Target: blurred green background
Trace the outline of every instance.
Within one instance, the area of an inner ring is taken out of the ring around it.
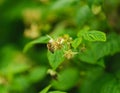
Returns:
[[[43,89],[50,84],[52,84],[51,91],[55,90],[64,91],[68,93],[120,93],[120,1],[118,0],[0,0],[0,93],[38,93]],[[49,63],[47,57],[47,49],[46,44],[37,44],[30,49],[27,53],[23,53],[23,49],[26,44],[31,41],[40,37],[49,34],[53,34],[56,38],[60,34],[69,34],[72,38],[76,37],[77,32],[84,28],[84,27],[88,27],[92,30],[99,30],[105,32],[107,35],[107,41],[104,43],[99,42],[91,44],[87,47],[88,51],[85,53],[78,55],[80,56],[71,60],[67,60],[59,70],[59,80],[57,81],[51,78],[51,76],[47,74],[47,70],[50,68]]]

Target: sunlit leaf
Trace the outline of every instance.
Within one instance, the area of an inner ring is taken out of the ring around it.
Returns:
[[[105,56],[112,55],[116,53],[120,52],[120,39],[119,35],[115,34],[116,33],[112,33],[107,36],[107,41],[105,42],[96,42],[95,44],[95,42],[91,44],[91,48],[90,49],[88,48],[85,52],[81,53],[78,54],[80,59],[81,60],[85,62],[92,63],[92,64],[96,63],[99,59]]]
[[[90,29],[90,27],[88,26],[84,26],[77,34],[78,37],[80,37]]]
[[[47,93],[65,93],[67,92],[55,91],[52,91],[50,92]]]
[[[49,50],[48,53],[48,59],[50,64],[53,69],[56,69],[64,60],[64,51],[60,49],[61,50],[57,50],[53,53],[52,54]]]
[[[114,79],[105,84],[101,90],[101,92],[99,93],[120,93],[120,83],[116,80],[118,79]]]
[[[84,32],[83,37],[84,39],[90,41],[106,41],[106,34],[100,31],[89,31],[85,33]]]
[[[9,87],[8,86],[0,85],[0,93],[7,93],[9,91]]]
[[[14,63],[10,65],[6,68],[9,74],[10,73],[15,74],[20,73],[26,71],[30,68],[30,65],[28,64],[23,63],[25,64],[22,63],[20,64],[21,63],[18,64]]]
[[[55,10],[62,9],[68,6],[77,0],[59,0],[57,1],[53,4],[52,9]]]
[[[51,85],[49,85],[41,91],[38,93],[48,93],[48,91],[51,87]]]
[[[72,43],[72,47],[75,49],[81,44],[82,40],[82,38],[76,38]]]
[[[27,49],[30,49],[33,45],[38,44],[43,44],[48,42],[49,41],[49,37],[45,36],[44,36],[42,37],[41,37],[35,40],[30,42],[31,43],[26,44],[26,45],[23,50],[25,52],[29,50]]]

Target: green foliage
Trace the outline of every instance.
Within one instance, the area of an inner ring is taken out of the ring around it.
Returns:
[[[59,0],[61,1],[57,1],[54,3],[53,4],[51,9],[54,10],[61,10],[65,8],[70,6],[70,5],[76,1],[77,0]]]
[[[25,52],[34,45],[37,44],[44,44],[48,42],[49,38],[50,37],[45,36],[43,37],[41,37],[29,43],[24,47],[23,51]]]
[[[97,93],[95,92],[100,93],[119,93],[120,92],[119,85],[119,80],[118,80],[111,75],[112,74],[105,73],[105,74],[100,72],[101,71],[98,71],[98,68],[96,72],[98,72],[100,73],[96,75],[98,76],[93,76],[95,77],[93,78],[95,79],[91,80],[88,78],[94,77],[92,76],[89,74],[86,79],[88,81],[84,83],[82,87],[81,85],[82,88],[83,89],[79,91],[82,93],[89,93],[87,92],[92,93]],[[92,72],[94,71],[90,71],[91,74],[91,72],[93,73],[96,71]],[[90,80],[92,82],[87,82]],[[99,84],[98,82],[99,79]],[[94,86],[93,84],[94,82]],[[89,89],[88,87],[89,85]],[[105,77],[102,77],[103,76]],[[97,88],[94,88],[95,87]]]
[[[98,31],[90,31],[85,33],[84,32],[83,37],[84,39],[90,41],[106,41],[106,37],[105,33]]]
[[[120,52],[120,37],[114,33],[110,33],[112,34],[109,34],[106,42],[104,42],[92,43],[92,45],[89,50],[86,50],[86,52],[80,54],[79,56],[82,61],[94,64],[95,63],[100,59],[105,56],[112,55],[116,53]]]
[[[89,5],[84,5],[80,7],[77,11],[76,18],[75,16],[77,24],[81,26],[82,26],[92,17],[92,13],[89,7],[87,6]]]
[[[58,81],[54,80],[52,82],[53,87],[56,89],[60,90],[64,90],[64,91],[69,89],[73,87],[75,85],[76,85],[79,79],[79,71],[78,73],[77,69],[74,68],[70,68],[65,70],[61,72],[60,71],[60,75],[58,75]],[[71,73],[72,73],[72,74],[71,75]],[[72,80],[72,81],[71,82],[71,80]]]
[[[72,43],[72,47],[76,49],[81,43],[82,42],[82,38],[80,37],[78,38],[76,38]]]
[[[34,83],[35,82],[40,81],[46,76],[47,68],[45,67],[37,67],[33,69],[32,70],[28,77],[29,80]]]
[[[55,91],[53,91],[51,92],[48,93],[65,93],[67,92]]]
[[[118,81],[114,79],[110,81],[104,85],[101,91],[101,93],[108,93],[106,92],[111,93],[119,93],[120,91],[120,86],[119,81]]]
[[[50,84],[49,86],[48,86],[41,91],[40,93],[47,93],[51,86]]]
[[[64,59],[64,54],[63,50],[59,50],[55,51],[54,53],[51,53],[49,50],[48,53],[48,58],[49,62],[53,69],[55,69],[63,62],[65,58]]]
[[[40,92],[38,93],[65,93],[67,92],[56,91],[52,91],[48,92],[48,91],[51,87],[51,85],[49,85]]]
[[[101,5],[103,1],[104,0],[87,0],[88,4],[90,7],[94,4],[97,5]]]
[[[120,93],[120,17],[119,19],[120,13],[119,14],[120,0],[109,0],[109,2],[106,0],[11,0],[0,0],[0,12],[1,10],[0,19],[0,68],[0,93]]]

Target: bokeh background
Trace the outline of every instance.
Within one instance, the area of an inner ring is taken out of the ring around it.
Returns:
[[[120,93],[120,33],[120,0],[0,0],[0,93],[37,93],[47,86],[51,83],[53,85],[51,90],[56,90],[65,91],[69,93]],[[89,51],[85,54],[81,54],[79,60],[76,58],[65,64],[63,68],[59,72],[61,81],[58,81],[51,79],[51,76],[47,74],[47,70],[50,68],[49,63],[47,57],[47,49],[46,44],[38,44],[34,45],[31,49],[26,52],[28,53],[23,53],[23,49],[26,44],[31,41],[45,35],[54,34],[57,38],[57,35],[62,34],[68,34],[72,37],[75,38],[78,31],[79,31],[85,27],[89,27],[92,30],[97,30],[105,32],[107,36],[107,40],[106,43],[96,43],[88,47]]]

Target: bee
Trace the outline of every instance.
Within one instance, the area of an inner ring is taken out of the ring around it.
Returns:
[[[47,43],[47,47],[50,52],[53,53],[54,53],[54,49],[55,51],[54,47],[53,42],[55,42],[53,38],[48,35],[47,34],[48,38],[50,38],[49,42]]]
[[[52,53],[54,53],[54,47],[51,42],[48,42],[47,45],[48,50]]]
[[[50,39],[48,43],[47,42],[47,46],[48,50],[52,53],[54,53],[55,50],[61,49],[63,40],[62,38],[57,38],[59,39],[55,40],[50,37],[49,36]]]

